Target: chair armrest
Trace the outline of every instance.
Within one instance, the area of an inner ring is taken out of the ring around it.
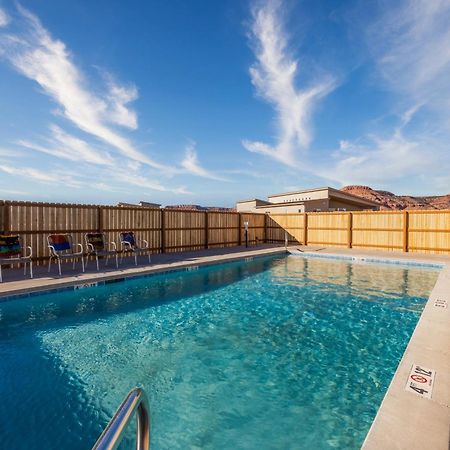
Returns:
[[[31,258],[33,254],[32,249],[32,247],[31,246],[27,246],[28,251],[29,249],[29,254],[26,256],[29,258]]]
[[[142,249],[143,248],[148,248],[149,246],[148,241],[147,241],[143,239],[139,239],[135,241],[138,243],[138,247]]]
[[[124,246],[126,247],[128,246],[131,250],[132,248],[131,244],[127,241],[121,241],[121,244],[124,248]]]
[[[93,244],[89,243],[87,243],[88,252],[91,253],[95,253],[95,250]]]
[[[84,248],[83,248],[82,244],[78,243],[75,245],[80,248],[80,252],[82,253],[84,252]]]
[[[117,246],[116,242],[112,241],[111,240],[110,244],[112,247],[113,251],[117,251]]]
[[[48,247],[52,256],[58,257],[58,254],[57,254],[55,249],[53,245],[48,245]]]

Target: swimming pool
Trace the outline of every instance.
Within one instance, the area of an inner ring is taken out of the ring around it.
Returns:
[[[0,438],[3,448],[90,449],[120,402],[134,385],[144,386],[149,396],[152,420],[152,449],[201,449],[297,449],[360,448],[438,274],[438,270],[355,263],[332,260],[280,256],[200,268],[189,272],[178,272],[72,291],[43,295],[0,303]]]

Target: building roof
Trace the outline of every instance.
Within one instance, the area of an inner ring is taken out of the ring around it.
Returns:
[[[263,203],[268,204],[270,204],[271,203],[266,200],[258,199],[259,198],[255,198],[251,199],[243,200],[239,200],[235,203],[243,203],[250,202],[254,201]]]
[[[298,194],[304,194],[310,192],[323,191],[327,190],[329,197],[338,198],[360,203],[372,206],[380,206],[379,203],[351,194],[342,191],[328,186],[324,187],[310,189],[294,191],[283,193],[277,194],[273,194],[268,197],[269,199],[275,197],[291,195]],[[295,202],[288,202],[291,204],[295,204]]]
[[[281,196],[297,194],[302,194],[310,192],[321,191],[323,190],[334,189],[326,186],[324,187],[316,188],[303,190],[299,190],[288,192],[277,194],[273,194],[268,196],[268,198],[276,197]]]
[[[339,198],[361,203],[368,204],[372,206],[380,206],[380,204],[374,201],[366,199],[362,197],[356,195],[341,191],[341,190],[329,187],[329,191],[330,197]]]

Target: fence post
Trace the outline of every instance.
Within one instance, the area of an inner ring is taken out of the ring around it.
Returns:
[[[308,234],[308,215],[305,211],[304,216],[304,223],[303,242],[304,240],[303,245],[307,246]]]
[[[206,210],[205,215],[205,220],[204,233],[205,249],[208,249],[209,247],[209,226],[208,213]]]
[[[409,231],[408,232],[409,226],[409,215],[407,210],[404,210],[403,213],[403,252],[408,252],[408,245],[409,245],[408,241],[408,237]]]
[[[8,201],[4,201],[3,206],[3,231],[6,235],[10,230],[10,210],[9,208],[10,204]]]
[[[348,248],[352,248],[352,220],[353,216],[351,212],[349,212],[348,215],[348,223],[347,227],[348,235]]]
[[[160,230],[161,253],[165,253],[166,251],[165,236],[166,232],[165,215],[165,209],[163,208],[161,208],[161,217],[160,221],[161,225]]]
[[[103,211],[101,206],[98,206],[97,209],[97,226],[98,230],[97,231],[101,233],[103,230]]]
[[[241,213],[238,213],[238,246],[241,246],[242,244],[241,227],[242,221],[242,217]]]
[[[264,213],[264,225],[263,238],[263,242],[266,243],[267,243],[267,213]]]

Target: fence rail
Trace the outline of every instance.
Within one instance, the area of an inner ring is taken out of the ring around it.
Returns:
[[[148,241],[154,253],[174,252],[242,245],[245,239],[244,223],[248,222],[248,242],[285,243],[286,233],[290,244],[299,244],[434,253],[450,253],[450,210],[370,211],[306,213],[281,213],[273,214],[191,211],[142,207],[81,204],[64,204],[16,201],[0,201],[0,232],[21,234],[26,245],[31,245],[37,261],[48,259],[47,235],[54,233],[72,233],[75,242],[83,243],[85,232],[104,231],[110,241],[117,241],[119,231],[132,230]]]
[[[450,210],[410,210],[406,211],[365,211],[343,212],[303,213],[270,214],[270,221],[268,239],[269,243],[273,234],[277,236],[273,241],[280,239],[280,233],[277,227],[289,232],[289,241],[309,245],[319,245],[337,247],[377,249],[384,250],[394,250],[407,252],[438,253],[450,254]]]

